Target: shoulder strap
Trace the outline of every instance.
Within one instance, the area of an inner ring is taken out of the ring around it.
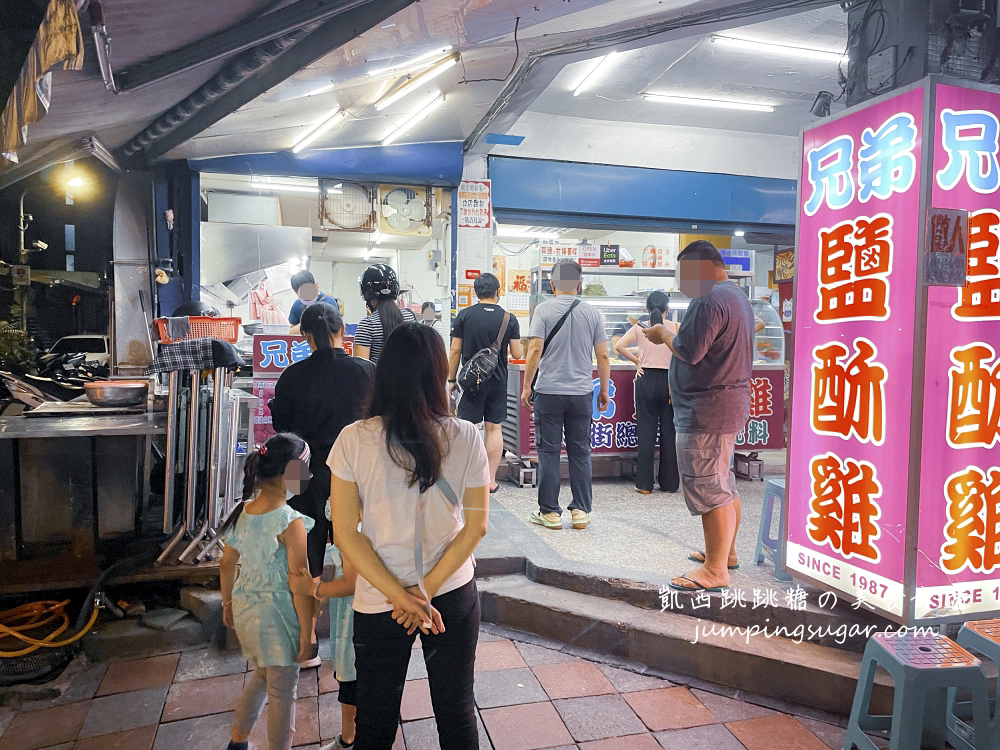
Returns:
[[[564,324],[575,307],[580,304],[581,300],[578,298],[572,302],[570,306],[557,322],[544,341],[542,357],[555,336]]]
[[[567,310],[561,317],[546,337],[543,343],[543,349],[539,359],[539,365],[546,352],[551,341],[564,324],[573,310],[582,301],[577,297]],[[531,388],[533,393],[539,376],[540,370],[540,365],[536,370],[532,379]]]
[[[418,588],[428,603],[427,612],[430,613],[430,598],[427,594],[424,585],[423,552],[423,514],[421,506],[418,502],[415,515],[414,562]],[[450,484],[443,476],[439,476],[435,484],[449,502],[453,508],[458,506],[459,501],[457,496]]]
[[[510,316],[509,312],[505,311],[502,323],[495,342],[491,347],[495,355],[498,354],[500,350],[505,333],[506,334],[509,324]]]

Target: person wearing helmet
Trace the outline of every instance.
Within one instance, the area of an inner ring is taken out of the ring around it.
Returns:
[[[404,322],[417,322],[416,316],[410,309],[400,309],[396,302],[399,292],[399,283],[395,271],[387,264],[376,264],[368,267],[359,280],[362,294],[370,314],[357,325],[354,341],[354,355],[377,364],[382,352],[384,342],[395,328]]]

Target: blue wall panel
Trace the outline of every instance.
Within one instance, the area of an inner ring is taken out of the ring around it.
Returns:
[[[618,166],[504,157],[489,157],[489,173],[492,183],[494,211],[508,217],[544,214],[564,219],[575,217],[614,217],[614,223],[626,223],[629,218],[646,227],[659,221],[675,225],[679,222],[703,222],[714,225],[732,225],[738,227],[793,227],[796,219],[796,181],[789,180]]]
[[[189,160],[190,169],[197,172],[282,176],[323,177],[362,181],[457,187],[461,180],[463,165],[462,143],[457,141],[388,146],[324,150],[308,150],[295,154],[289,151]]]

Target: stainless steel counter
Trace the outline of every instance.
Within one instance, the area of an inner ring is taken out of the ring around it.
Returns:
[[[166,413],[148,413],[136,415],[53,417],[38,418],[12,417],[0,418],[0,440],[7,439],[68,438],[166,434]]]

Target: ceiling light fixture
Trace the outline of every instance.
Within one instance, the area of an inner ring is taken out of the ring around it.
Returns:
[[[386,135],[380,143],[384,146],[388,145],[404,134],[415,125],[426,118],[430,113],[445,101],[445,95],[440,92],[436,92],[423,101],[418,106],[401,124],[397,126]]]
[[[771,113],[775,111],[773,106],[728,100],[721,100],[683,96],[654,94],[643,94],[644,99],[651,102],[730,109]]]
[[[745,231],[741,230],[738,230],[734,231],[734,236],[737,237],[744,237],[745,235]]]
[[[432,67],[417,76],[375,104],[376,111],[382,111],[395,102],[399,100],[457,64],[460,56],[456,53],[437,63]]]
[[[284,183],[271,182],[259,180],[250,180],[250,188],[265,190],[273,190],[295,192],[305,192],[314,194],[318,192],[318,186],[312,186]]]
[[[453,46],[448,46],[436,49],[395,65],[390,66],[374,70],[369,72],[367,76],[376,77],[401,70],[424,62],[439,55],[449,52]]]
[[[618,55],[615,51],[599,58],[597,63],[590,71],[580,82],[574,90],[573,95],[578,96],[597,82],[615,62]]]
[[[300,139],[295,143],[292,149],[292,153],[298,153],[345,118],[347,113],[337,108],[332,110]]]
[[[331,82],[310,91],[303,96],[305,97],[309,97],[325,93],[335,88],[336,84]]]
[[[70,187],[82,187],[84,184],[84,180],[80,177],[71,177],[66,184]]]
[[[723,36],[713,36],[712,41],[720,45],[764,53],[785,55],[833,63],[846,62],[847,58],[843,53],[789,45]]]

